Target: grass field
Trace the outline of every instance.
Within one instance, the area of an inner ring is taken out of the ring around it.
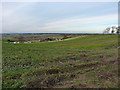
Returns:
[[[81,37],[77,37],[70,39],[61,41],[47,42],[40,43],[22,44],[17,44],[7,43],[3,42],[2,49],[3,49],[2,53],[3,69],[3,88],[43,88],[47,87],[52,88],[117,88],[118,86],[118,64],[117,60],[118,56],[118,36],[116,35],[88,35]]]

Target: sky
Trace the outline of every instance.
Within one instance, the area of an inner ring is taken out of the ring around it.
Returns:
[[[2,5],[2,32],[5,33],[100,33],[104,31],[107,27],[113,26],[117,26],[118,22],[118,3],[116,2],[3,2]]]

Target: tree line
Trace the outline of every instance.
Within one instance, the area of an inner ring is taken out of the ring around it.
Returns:
[[[111,27],[107,27],[104,31],[103,33],[107,33],[106,34],[110,33],[115,34],[113,33],[119,34],[120,32],[120,26],[116,27],[117,26],[113,26]]]

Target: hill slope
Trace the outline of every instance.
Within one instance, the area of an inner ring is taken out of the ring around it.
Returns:
[[[29,88],[29,87],[34,88],[43,88],[45,87],[56,88],[99,88],[118,87],[117,84],[118,79],[117,74],[118,69],[117,64],[118,66],[117,57],[118,59],[117,45],[118,41],[117,40],[118,35],[86,35],[88,36],[74,38],[69,40],[60,41],[54,42],[36,43],[30,44],[17,44],[3,43],[2,60],[3,58],[3,88],[18,88],[22,87]]]

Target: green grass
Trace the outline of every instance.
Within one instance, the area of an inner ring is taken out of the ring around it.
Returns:
[[[77,77],[82,74],[87,74],[93,77],[95,77],[96,74],[92,72],[98,68],[99,68],[99,64],[103,62],[102,60],[106,60],[110,58],[111,58],[115,59],[117,55],[117,35],[86,35],[88,36],[81,37],[77,37],[70,39],[61,41],[51,42],[36,43],[26,44],[17,44],[7,43],[3,42],[2,49],[3,49],[2,53],[3,69],[3,88],[13,88],[28,87],[33,84],[33,87],[38,87],[42,86],[41,82],[42,82],[46,85],[45,80],[48,82],[52,81],[51,80],[51,79],[55,82],[53,83],[49,83],[48,87],[50,85],[54,87],[57,83],[61,83],[65,81],[69,81],[76,77]],[[104,65],[100,68],[107,70],[111,70],[109,66]],[[76,80],[77,84],[80,80]],[[112,55],[115,55],[111,57],[108,57]],[[91,80],[90,76],[89,79]]]
[[[111,67],[109,66],[103,66],[100,68],[107,70],[111,70]]]

